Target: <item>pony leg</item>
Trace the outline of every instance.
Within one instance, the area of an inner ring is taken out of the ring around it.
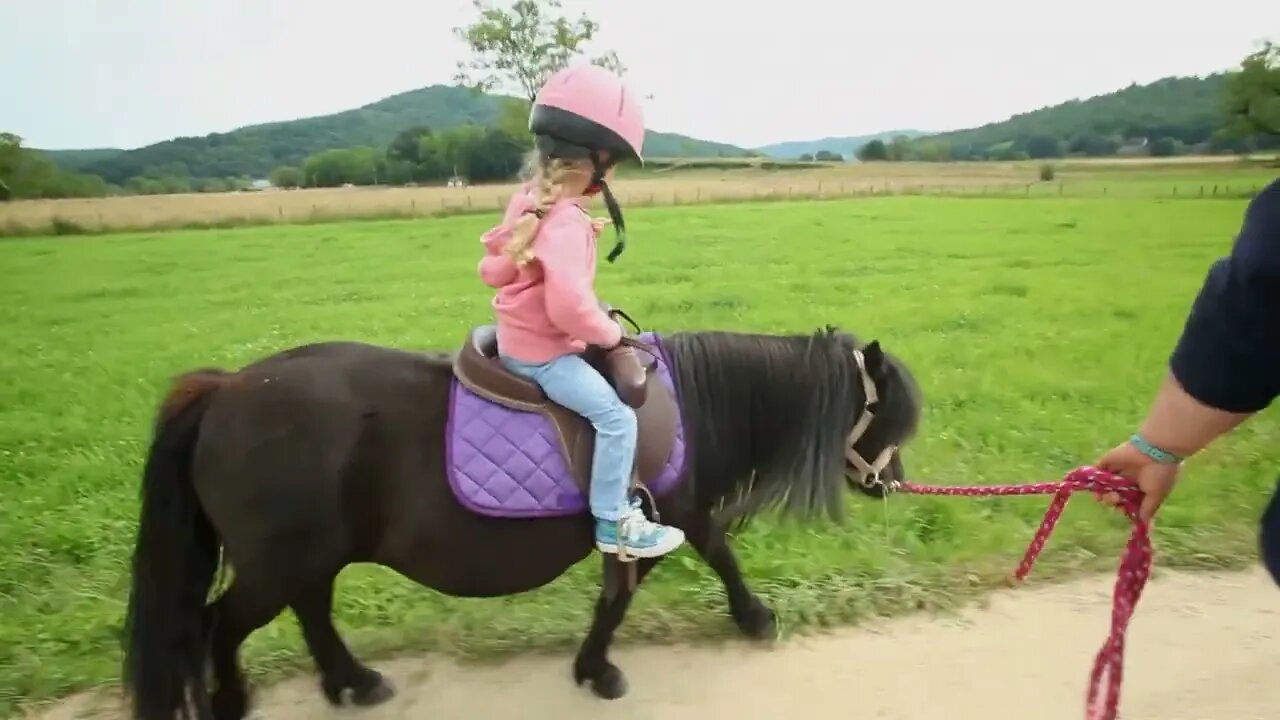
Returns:
[[[687,539],[696,551],[721,579],[725,588],[731,617],[742,632],[749,637],[762,640],[775,638],[777,634],[776,615],[746,584],[728,541],[724,529],[708,517],[695,522],[687,531]]]
[[[605,574],[604,586],[595,606],[593,622],[575,660],[573,669],[575,682],[580,685],[589,681],[594,694],[605,699],[618,699],[627,693],[627,683],[623,672],[608,660],[607,655],[615,631],[622,621],[634,595],[634,588],[629,588],[626,578],[627,569],[620,564],[612,554],[604,554]],[[654,558],[640,558],[635,560],[636,589],[662,556]]]
[[[307,645],[321,675],[321,687],[326,698],[334,706],[342,705],[344,691],[351,690],[351,703],[359,706],[373,706],[389,700],[394,694],[393,688],[379,673],[363,665],[352,654],[338,633],[332,621],[332,604],[335,574],[316,584],[296,598],[291,606],[300,624]]]
[[[267,624],[285,608],[286,603],[278,586],[265,581],[255,583],[247,582],[247,576],[241,574],[209,610],[211,664],[216,686],[212,696],[212,707],[215,720],[241,720],[247,713],[249,705],[249,694],[238,663],[238,649],[251,633]]]

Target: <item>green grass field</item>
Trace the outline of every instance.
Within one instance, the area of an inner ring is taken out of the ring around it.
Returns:
[[[650,328],[805,332],[829,322],[879,340],[913,366],[927,394],[923,434],[905,455],[914,477],[948,484],[1053,480],[1122,439],[1139,419],[1209,262],[1226,251],[1240,222],[1245,200],[897,198],[636,209],[628,213],[632,242],[617,266],[602,266],[599,293]],[[344,337],[410,348],[450,348],[488,314],[488,293],[475,276],[479,235],[493,218],[472,216],[442,219],[12,240],[0,242],[0,610],[0,712],[116,678],[139,474],[155,405],[170,376],[195,365],[238,365],[296,343]],[[844,527],[756,524],[734,540],[750,580],[779,611],[785,631],[952,604],[997,583],[1015,566],[1048,500],[893,497],[884,504],[852,496]],[[598,565],[593,559],[546,589],[515,598],[480,601],[449,600],[376,568],[352,568],[339,580],[339,626],[362,654],[431,647],[472,655],[566,646],[580,640],[593,602]],[[1272,482],[1280,423],[1271,411],[1194,461],[1156,526],[1157,566],[1234,566],[1253,560],[1256,515]],[[732,632],[713,574],[684,549],[646,582],[622,632],[622,639],[711,637]],[[1031,581],[1112,568],[1128,534],[1127,521],[1083,497],[1071,505]],[[288,615],[252,637],[245,659],[257,677],[308,665],[295,623]]]

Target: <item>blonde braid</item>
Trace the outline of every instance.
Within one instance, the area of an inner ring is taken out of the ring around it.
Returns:
[[[565,182],[569,175],[583,170],[577,164],[558,158],[547,158],[534,149],[526,158],[524,175],[534,187],[534,201],[537,214],[529,213],[522,215],[514,224],[512,237],[503,250],[521,268],[535,258],[531,246],[541,220],[540,215],[548,210],[562,194]]]

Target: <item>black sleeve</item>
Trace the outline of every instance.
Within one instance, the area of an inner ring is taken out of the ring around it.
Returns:
[[[1250,413],[1265,409],[1280,393],[1280,180],[1273,181],[1250,202],[1230,255],[1213,263],[1190,312],[1170,362],[1172,373],[1188,393],[1206,405],[1229,412]]]

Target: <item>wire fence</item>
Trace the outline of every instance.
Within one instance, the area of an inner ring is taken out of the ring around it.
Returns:
[[[460,188],[415,188],[385,187],[148,196],[15,202],[0,205],[0,235],[84,234],[137,230],[225,227],[279,223],[297,224],[358,220],[435,217],[503,210],[507,204],[514,186],[475,186]],[[1259,183],[1171,183],[1159,180],[1015,182],[966,178],[958,181],[913,182],[900,179],[787,181],[781,179],[704,181],[644,181],[617,188],[618,201],[628,207],[654,207],[725,203],[803,201],[916,196],[962,198],[998,198],[1235,199],[1251,197],[1262,187]]]

